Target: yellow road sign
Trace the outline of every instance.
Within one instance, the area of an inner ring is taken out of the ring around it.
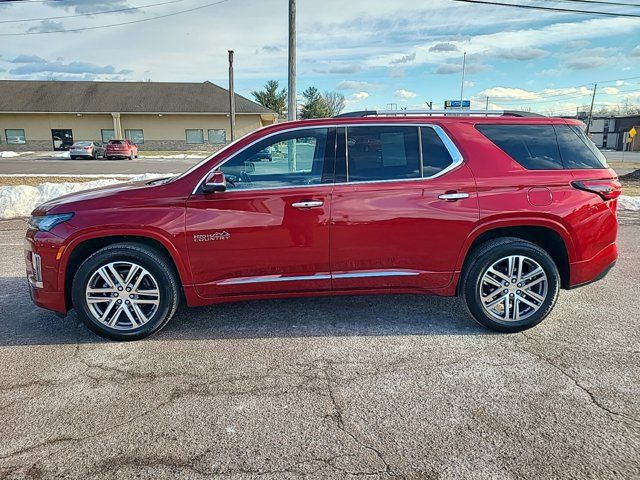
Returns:
[[[633,126],[629,132],[629,136],[632,138],[636,136],[637,132],[635,128]]]

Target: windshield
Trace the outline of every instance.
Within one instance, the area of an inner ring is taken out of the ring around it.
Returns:
[[[121,144],[125,143],[121,140],[111,140],[110,139],[109,144],[113,145],[114,144]]]
[[[90,141],[78,141],[73,144],[74,148],[76,146],[91,146],[92,144],[92,142]]]

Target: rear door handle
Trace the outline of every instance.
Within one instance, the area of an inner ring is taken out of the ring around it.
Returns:
[[[303,201],[301,202],[297,202],[292,204],[291,206],[295,208],[305,209],[310,208],[315,208],[323,206],[324,202],[322,201]]]
[[[456,201],[462,199],[469,198],[469,194],[467,193],[463,193],[454,192],[450,193],[440,194],[438,197],[439,199],[449,201]]]

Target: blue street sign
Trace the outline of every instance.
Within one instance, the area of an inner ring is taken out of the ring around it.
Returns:
[[[459,100],[446,100],[444,106],[445,109],[460,109],[461,107],[461,101]],[[470,100],[463,100],[462,103],[462,109],[470,109]]]

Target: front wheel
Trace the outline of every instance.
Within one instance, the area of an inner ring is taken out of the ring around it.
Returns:
[[[89,329],[106,338],[117,340],[136,340],[148,336],[162,328],[171,318],[175,312],[179,301],[179,286],[171,264],[161,253],[144,245],[133,243],[120,243],[103,248],[92,255],[80,266],[73,280],[72,291],[73,303],[79,317]]]
[[[471,314],[479,323],[493,330],[504,332],[516,332],[528,329],[540,323],[553,309],[559,293],[560,279],[557,267],[547,252],[533,243],[517,238],[500,238],[486,242],[474,251],[462,279],[462,295]]]

